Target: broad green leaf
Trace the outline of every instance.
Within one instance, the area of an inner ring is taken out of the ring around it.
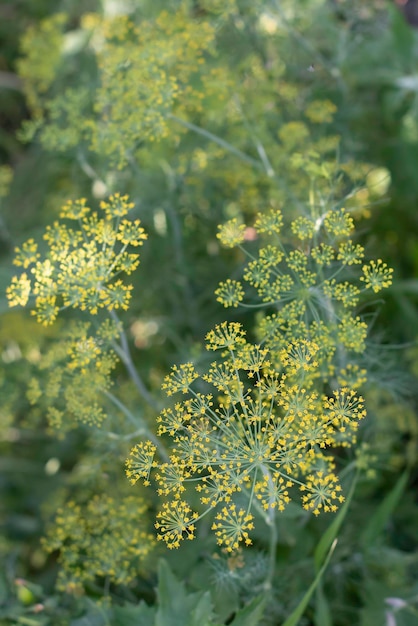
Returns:
[[[213,607],[210,592],[207,591],[201,596],[197,605],[192,611],[190,618],[190,626],[199,626],[205,624],[212,625],[211,617],[213,612],[212,609]],[[197,596],[199,594],[193,594],[193,597]]]
[[[111,622],[112,626],[154,626],[155,622],[155,618],[156,608],[147,606],[144,602],[139,603],[141,604],[135,605],[115,606],[113,609],[113,618]]]
[[[329,604],[323,589],[322,581],[321,580],[316,590],[315,605],[315,613],[314,618],[315,626],[332,626],[332,620],[330,608]]]
[[[406,487],[409,475],[409,471],[405,470],[391,491],[386,496],[383,500],[374,514],[369,521],[362,533],[360,541],[363,546],[366,547],[375,542],[382,532],[387,524],[401,497]]]
[[[391,20],[391,27],[394,47],[394,51],[403,62],[408,65],[410,64],[410,59],[413,57],[414,51],[415,38],[413,29],[409,26],[401,12],[394,6],[389,7]]]
[[[167,564],[164,560],[160,560],[158,571],[159,580],[158,585],[158,592],[159,606],[156,617],[155,626],[211,626],[212,604],[209,592],[202,592],[187,594],[183,583],[177,580]]]
[[[296,608],[286,620],[282,626],[296,626],[303,615],[310,600],[318,585],[319,584],[328,564],[336,545],[337,540],[335,539],[321,568],[318,572],[314,580],[310,586],[300,602]]]
[[[94,608],[90,611],[89,611],[81,617],[71,621],[69,626],[109,626],[110,623],[108,617],[107,612],[103,610],[98,610],[98,608]]]
[[[234,619],[229,626],[257,626],[262,618],[264,610],[266,599],[265,593],[261,595],[256,597],[247,605],[237,613]]]

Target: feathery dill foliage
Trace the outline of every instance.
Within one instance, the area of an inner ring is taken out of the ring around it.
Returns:
[[[128,197],[115,194],[110,197],[108,202],[102,201],[100,205],[101,214],[93,213],[84,199],[68,202],[59,213],[60,220],[47,228],[44,237],[48,247],[45,255],[40,255],[36,242],[31,238],[16,250],[14,264],[30,271],[13,278],[6,292],[10,306],[26,305],[30,297],[34,297],[34,308],[32,312],[40,323],[52,324],[61,310],[68,308],[78,309],[96,315],[100,309],[112,310],[127,309],[131,295],[132,285],[127,285],[118,277],[124,273],[130,275],[139,265],[139,254],[130,252],[130,247],[140,247],[147,237],[138,220],[123,219],[134,205],[128,201]],[[75,227],[67,225],[66,221],[73,223]]]
[[[144,568],[150,553],[155,548],[155,539],[146,529],[146,517],[147,505],[138,497],[126,497],[119,501],[107,495],[94,495],[90,501],[80,505],[73,501],[68,502],[58,510],[54,522],[48,529],[43,545],[47,552],[59,551],[58,559],[61,566],[58,576],[57,589],[70,593],[82,593],[85,585],[95,581],[96,577],[105,577],[114,584],[125,585],[133,581]]]
[[[263,316],[257,327],[258,344],[248,342],[242,326],[235,322],[224,322],[208,333],[206,348],[220,354],[203,376],[199,376],[191,362],[175,367],[162,385],[168,395],[182,393],[186,398],[163,410],[158,419],[158,435],[172,438],[172,448],[168,462],[160,463],[155,459],[157,448],[150,440],[135,445],[126,463],[126,474],[133,485],[140,478],[148,486],[153,473],[159,495],[165,500],[157,516],[156,526],[159,538],[170,548],[177,548],[183,539],[195,538],[196,523],[210,512],[215,511],[212,526],[218,543],[229,552],[237,550],[241,544],[250,545],[256,510],[269,522],[269,514],[283,510],[299,490],[303,508],[317,515],[323,512],[335,512],[343,500],[332,449],[354,445],[359,422],[366,415],[363,399],[355,390],[365,381],[366,372],[351,361],[352,355],[364,352],[367,326],[354,312],[361,293],[358,282],[374,292],[390,285],[392,271],[381,261],[363,265],[361,277],[352,269],[363,263],[364,249],[350,238],[355,224],[345,209],[332,210],[317,218],[297,217],[290,225],[290,246],[282,243],[283,216],[279,209],[257,215],[254,227],[263,244],[244,269],[244,279],[253,290],[251,303],[277,312]],[[245,291],[241,282],[228,279],[216,292],[219,301],[226,306],[244,305]],[[219,239],[227,247],[242,245],[247,229],[234,218],[220,228]],[[191,491],[198,494],[201,505],[198,512],[190,506]],[[199,391],[205,383],[212,388],[207,394]]]

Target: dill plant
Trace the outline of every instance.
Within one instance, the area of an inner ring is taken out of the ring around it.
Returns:
[[[227,3],[201,3],[211,19],[191,21],[186,5],[139,23],[127,16],[105,17],[91,13],[80,19],[80,49],[95,58],[93,78],[84,74],[65,91],[57,94],[56,77],[65,72],[66,15],[56,15],[25,35],[20,68],[33,116],[23,132],[27,139],[38,138],[46,150],[75,154],[83,171],[106,191],[118,181],[124,186],[123,168],[138,172],[138,163],[153,164],[166,149],[171,150],[173,166],[165,164],[173,179],[184,177],[181,201],[188,207],[198,204],[205,216],[213,209],[206,195],[207,180],[229,201],[217,239],[240,267],[241,276],[225,277],[214,292],[218,303],[236,314],[255,313],[253,328],[229,318],[206,333],[206,348],[214,359],[206,369],[189,362],[174,366],[162,385],[170,399],[163,408],[136,371],[118,312],[129,310],[132,292],[131,275],[139,266],[138,249],[147,238],[140,221],[128,218],[133,205],[126,195],[113,194],[101,203],[99,212],[92,211],[84,199],[68,202],[45,233],[42,247],[31,238],[16,251],[15,264],[22,269],[6,291],[11,306],[32,305],[32,313],[44,327],[54,323],[64,312],[90,319],[66,323],[59,342],[41,356],[42,379],[32,378],[27,392],[30,404],[43,406],[51,432],[62,433],[79,423],[107,430],[107,404],[117,409],[136,430],[108,434],[128,450],[130,440],[137,440],[126,461],[126,475],[132,485],[142,480],[147,490],[115,500],[109,494],[73,499],[61,506],[43,542],[47,551],[59,550],[62,570],[58,583],[61,590],[79,593],[100,576],[117,585],[129,585],[154,555],[155,542],[145,524],[136,524],[158,500],[155,527],[158,540],[172,550],[184,540],[204,539],[205,523],[237,577],[247,547],[257,543],[256,531],[264,522],[270,530],[270,554],[263,588],[270,588],[274,576],[278,517],[293,503],[305,516],[336,512],[345,502],[337,456],[342,448],[357,447],[353,466],[367,472],[371,455],[358,442],[358,429],[367,412],[359,390],[367,380],[367,322],[358,310],[364,298],[390,286],[393,272],[381,259],[366,261],[364,248],[355,240],[354,216],[364,213],[356,186],[369,169],[365,164],[335,161],[340,138],[323,130],[332,121],[337,108],[329,99],[310,99],[298,84],[285,77],[277,59],[269,65],[250,53],[240,68],[216,63],[216,32],[232,18],[239,25],[240,9],[234,0]],[[147,419],[138,419],[122,394],[115,392],[115,369],[122,362],[142,403],[148,407]],[[284,113],[278,122],[267,113],[279,79],[283,108],[293,109],[296,96],[301,100],[302,119],[294,120]],[[206,148],[194,144],[191,153],[177,149],[190,134],[210,142]],[[225,110],[226,137],[211,131],[220,107]],[[265,15],[259,26],[271,45],[278,43]]]
[[[355,364],[355,355],[364,352],[368,325],[355,313],[362,291],[377,292],[391,285],[392,271],[382,260],[363,262],[364,249],[353,241],[354,221],[343,208],[332,208],[323,213],[294,219],[287,227],[281,211],[274,207],[257,215],[250,236],[259,249],[246,252],[245,242],[249,227],[234,219],[219,227],[218,239],[225,247],[240,247],[249,260],[243,269],[243,281],[228,279],[215,291],[218,301],[227,307],[251,307],[261,311],[255,330],[258,342],[250,341],[240,322],[223,322],[206,334],[206,350],[220,354],[205,373],[199,374],[191,362],[174,367],[162,386],[168,396],[181,393],[185,398],[164,409],[157,418],[157,438],[146,428],[149,438],[134,445],[126,462],[126,474],[132,485],[142,478],[146,487],[155,484],[161,503],[155,522],[157,537],[172,549],[197,536],[197,524],[209,514],[217,543],[229,554],[252,544],[252,533],[257,516],[263,519],[272,532],[271,559],[267,581],[271,582],[274,573],[275,519],[298,494],[303,508],[315,515],[336,511],[345,500],[336,470],[335,449],[355,445],[360,421],[367,415],[358,389],[366,379],[366,371]],[[52,324],[60,312],[69,308],[96,316],[100,310],[108,313],[110,319],[97,325],[93,334],[89,322],[70,325],[67,339],[44,365],[50,369],[46,390],[48,404],[63,400],[63,407],[48,406],[49,425],[59,429],[69,414],[84,422],[99,425],[105,417],[96,393],[112,399],[123,411],[123,402],[110,394],[111,373],[118,357],[124,362],[140,393],[147,392],[133,365],[116,310],[128,308],[131,289],[119,276],[131,274],[139,265],[139,255],[129,250],[142,245],[146,237],[139,221],[125,219],[133,205],[127,197],[116,194],[100,204],[101,214],[92,212],[84,199],[65,204],[58,221],[44,232],[48,250],[42,255],[32,238],[16,250],[15,263],[24,270],[6,290],[10,305],[24,305],[33,296],[33,313],[42,325]],[[58,516],[46,544],[50,551],[60,546],[66,580],[87,581],[93,572],[83,574],[74,560],[74,550],[88,551],[70,531],[73,517],[81,514],[78,504],[70,503]],[[29,385],[29,399],[35,403],[43,393],[35,378]],[[122,582],[115,566],[108,571],[117,584]],[[104,569],[90,556],[99,574]],[[67,560],[67,541],[72,558]],[[82,381],[89,374],[88,387]]]
[[[256,510],[273,529],[276,512],[283,511],[298,490],[303,508],[317,516],[322,512],[335,512],[345,499],[336,472],[334,452],[338,447],[349,447],[356,443],[359,423],[366,415],[363,398],[356,392],[366,379],[366,370],[356,365],[355,356],[364,352],[368,325],[355,313],[362,291],[377,292],[391,285],[393,271],[381,260],[363,263],[364,249],[352,240],[354,221],[344,209],[332,208],[322,214],[296,218],[285,228],[282,212],[276,207],[257,215],[253,228],[259,239],[259,248],[256,254],[247,251],[243,245],[249,228],[233,219],[220,227],[218,237],[225,247],[240,246],[249,259],[243,270],[244,283],[227,278],[215,292],[220,303],[227,307],[253,307],[262,312],[255,330],[258,342],[249,342],[241,323],[224,321],[206,335],[206,349],[220,354],[207,371],[200,376],[191,362],[175,367],[162,385],[167,395],[182,394],[186,397],[164,410],[157,419],[159,436],[172,439],[170,458],[161,464],[158,460],[158,446],[149,441],[135,445],[127,461],[127,475],[133,485],[140,478],[149,486],[151,474],[155,477],[158,493],[165,500],[156,520],[157,536],[171,548],[178,548],[182,539],[195,539],[197,522],[214,511],[212,527],[219,545],[231,553],[243,545],[250,545]],[[188,500],[190,491],[197,492],[201,507],[194,511]]]

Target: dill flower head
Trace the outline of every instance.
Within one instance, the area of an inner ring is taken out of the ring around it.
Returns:
[[[343,500],[334,467],[332,451],[340,446],[348,446],[354,443],[359,422],[365,415],[362,398],[349,388],[338,389],[332,394],[319,393],[313,385],[320,374],[319,345],[305,339],[295,340],[282,349],[277,360],[267,346],[249,343],[239,322],[223,322],[207,334],[207,350],[218,352],[216,359],[201,378],[191,363],[175,367],[163,383],[167,395],[181,393],[183,398],[164,410],[158,418],[158,435],[171,439],[169,462],[158,463],[156,446],[150,442],[138,443],[132,450],[126,464],[127,477],[133,485],[139,478],[147,485],[154,480],[163,503],[156,522],[157,536],[171,548],[177,548],[183,539],[193,539],[200,519],[214,511],[212,529],[219,545],[228,552],[235,551],[242,545],[251,545],[251,532],[254,526],[253,507],[265,513],[275,510],[283,511],[300,489],[303,507],[315,514],[335,511]],[[205,383],[214,389],[213,394],[196,391]],[[199,507],[191,507],[198,497]]]
[[[29,381],[27,396],[30,403],[42,408],[51,431],[68,431],[80,423],[100,426],[107,417],[106,402],[106,393],[112,385],[112,374],[118,359],[111,345],[112,340],[118,336],[118,326],[109,321],[104,322],[94,329],[89,322],[73,322],[61,331],[59,342],[53,342],[44,353],[37,369],[37,376]]]
[[[310,215],[298,216],[286,224],[281,210],[275,207],[257,215],[254,223],[259,247],[258,252],[242,250],[249,258],[244,267],[241,280],[229,279],[221,283],[215,293],[218,301],[226,307],[248,307],[259,310],[256,327],[257,340],[277,355],[271,360],[276,366],[292,342],[302,340],[318,345],[314,359],[319,365],[316,377],[329,384],[358,356],[365,352],[368,326],[355,311],[366,291],[374,293],[390,286],[393,272],[382,260],[372,261],[360,270],[358,266],[364,263],[364,248],[352,240],[354,225],[353,217],[343,208],[323,209],[322,214],[313,206]],[[233,242],[230,238],[225,244],[229,248]]]
[[[10,306],[25,306],[32,295],[34,299],[34,308],[32,312],[40,323],[47,325],[53,323],[62,309],[73,308],[88,311],[94,315],[101,309],[114,310],[128,308],[131,295],[132,285],[126,284],[119,277],[121,273],[130,274],[139,266],[139,254],[129,250],[143,244],[147,237],[138,220],[121,220],[133,207],[127,196],[115,194],[101,204],[102,214],[93,213],[84,199],[70,201],[62,208],[59,221],[47,228],[44,237],[49,249],[42,258],[33,239],[29,239],[22,247],[16,249],[14,264],[28,270],[12,280],[6,291]],[[66,221],[77,223],[70,226]]]
[[[62,151],[73,149],[82,143],[87,145],[90,151],[105,157],[112,166],[122,169],[136,151],[139,143],[167,139],[170,135],[170,119],[173,109],[202,110],[202,97],[210,88],[214,77],[208,72],[194,80],[205,60],[211,53],[216,30],[208,20],[191,20],[186,9],[178,7],[174,10],[163,10],[153,19],[142,18],[139,24],[129,15],[104,16],[91,13],[81,19],[78,34],[85,38],[82,53],[72,55],[72,65],[86,71],[84,52],[94,59],[89,87],[83,79],[77,83],[72,75],[71,86],[64,91],[52,89],[57,81],[61,81],[66,69],[64,29],[71,21],[68,15],[58,14],[29,29],[23,39],[23,56],[19,63],[19,70],[34,118],[26,123],[22,136],[28,140],[36,133],[47,150]]]
[[[57,582],[57,589],[69,593],[82,592],[85,586],[95,581],[97,577],[107,577],[114,584],[128,584],[136,578],[139,570],[144,569],[149,557],[155,546],[155,538],[147,531],[146,516],[147,508],[143,500],[130,496],[116,499],[107,495],[94,495],[88,502],[78,503],[70,501],[58,509],[55,518],[47,530],[43,545],[47,552],[59,551],[58,560],[61,566]]]

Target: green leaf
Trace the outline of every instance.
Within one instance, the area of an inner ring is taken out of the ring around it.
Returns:
[[[211,619],[213,606],[212,603],[211,596],[209,592],[205,592],[200,599],[198,603],[191,613],[190,620],[190,625],[197,626],[204,624],[213,624]],[[194,594],[195,596],[198,594]]]
[[[253,600],[237,613],[234,619],[229,626],[255,626],[259,623],[263,616],[266,599],[265,593],[261,595],[256,597]]]
[[[407,67],[410,65],[414,53],[415,35],[413,29],[408,24],[401,12],[394,6],[389,7],[391,15],[391,28],[394,46],[394,51]]]
[[[323,590],[322,581],[319,582],[316,592],[315,605],[315,613],[314,618],[315,626],[332,626],[332,620],[330,608],[328,601],[325,594]]]
[[[366,547],[374,543],[381,534],[387,524],[403,493],[407,484],[409,474],[409,470],[404,470],[406,471],[402,474],[393,488],[386,496],[366,526],[361,535],[360,542],[363,547]]]
[[[333,521],[321,538],[315,550],[314,559],[316,570],[320,568],[326,555],[337,536],[340,528],[344,520],[349,508],[354,492],[358,477],[356,474],[345,502],[335,517]]]
[[[323,575],[325,571],[337,543],[337,539],[335,539],[329,551],[324,563],[310,586],[300,602],[296,608],[286,620],[282,626],[296,626],[300,619],[303,615],[310,600],[315,590],[320,582]]]
[[[136,605],[115,606],[113,609],[113,618],[111,622],[112,626],[154,626],[155,622],[155,618],[156,608],[147,606],[143,600],[140,604]]]
[[[155,626],[211,626],[212,622],[211,618],[212,614],[212,602],[209,592],[200,592],[187,594],[183,583],[177,580],[167,564],[164,560],[160,560],[158,569],[159,579],[158,590],[159,606],[156,617]]]
[[[0,605],[5,604],[8,599],[10,595],[5,575],[4,574],[0,572]]]
[[[108,626],[109,622],[107,612],[102,609],[101,611],[96,607],[89,611],[81,617],[73,620],[70,622],[70,626]]]

